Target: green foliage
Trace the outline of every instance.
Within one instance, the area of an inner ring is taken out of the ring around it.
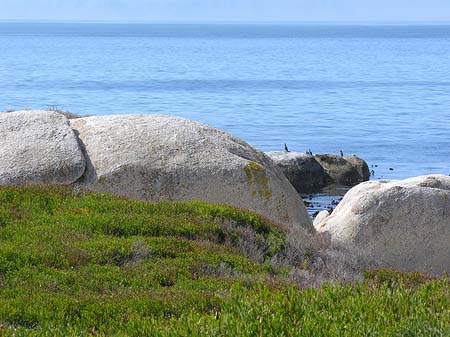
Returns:
[[[229,207],[194,202],[186,203],[149,203],[122,199],[109,195],[52,187],[26,187],[22,188],[0,188],[0,335],[13,336],[320,336],[450,336],[450,302],[448,278],[437,280],[418,274],[404,274],[389,270],[367,271],[365,283],[352,285],[331,285],[299,291],[286,274],[290,271],[273,265],[268,261],[287,247],[285,237],[279,229],[252,214]],[[241,249],[242,240],[257,239],[264,261],[256,262]]]
[[[432,278],[423,274],[417,272],[413,273],[403,273],[395,270],[389,269],[378,269],[376,270],[371,270],[365,271],[365,279],[377,285],[382,284],[394,288],[400,285],[409,288],[416,287],[426,283],[432,280]]]
[[[264,242],[283,240],[282,232],[257,216],[229,207],[198,202],[182,203],[150,203],[122,199],[114,196],[56,187],[26,187],[22,188],[0,188],[0,326],[10,332],[17,328],[31,333],[40,329],[71,326],[82,331],[93,329],[105,330],[111,323],[124,324],[129,321],[178,316],[190,310],[204,313],[219,310],[224,297],[234,284],[246,284],[245,278],[263,279],[270,265],[257,263],[242,254],[237,245],[242,228],[249,229]],[[272,244],[265,244],[267,258],[277,253]]]
[[[312,288],[299,292],[296,288],[290,287],[278,292],[272,291],[266,287],[262,287],[256,291],[248,291],[238,288],[234,288],[229,298],[224,304],[220,313],[203,315],[196,313],[187,314],[180,319],[172,319],[166,326],[163,335],[176,336],[198,335],[211,336],[357,336],[446,336],[450,334],[449,313],[450,298],[448,293],[449,279],[422,284],[414,292],[400,285],[394,289],[385,285],[371,286],[367,283],[350,286],[326,286],[320,289]]]

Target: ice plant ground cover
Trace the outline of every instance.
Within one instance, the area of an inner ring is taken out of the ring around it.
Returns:
[[[294,266],[274,262],[287,252],[288,239],[283,231],[253,214],[229,207],[196,202],[182,203],[150,203],[59,187],[22,187],[18,188],[0,188],[0,335],[29,336],[144,336],[380,336],[442,336],[450,334],[450,282],[448,278],[433,279],[419,274],[405,274],[388,270],[364,271],[362,281],[349,284],[325,283],[318,287],[310,286],[300,287],[292,273]],[[303,251],[304,265],[307,269],[308,259],[314,252]]]

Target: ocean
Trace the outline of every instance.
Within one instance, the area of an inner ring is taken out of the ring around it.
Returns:
[[[394,179],[433,173],[450,174],[450,25],[343,25],[321,24],[156,24],[94,23],[4,23],[0,24],[0,109],[35,109],[53,106],[83,115],[132,114],[170,114],[194,119],[233,133],[261,150],[282,150],[285,142],[292,151],[305,151],[310,149],[315,153],[334,153],[355,154],[365,159],[375,171],[375,179]]]

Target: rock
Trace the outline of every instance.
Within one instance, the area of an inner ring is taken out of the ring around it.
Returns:
[[[49,184],[70,184],[76,181],[84,172],[86,163],[76,136],[70,127],[67,119],[59,113],[48,111],[31,111],[0,112],[0,185]]]
[[[329,154],[316,155],[314,156],[306,153],[279,151],[265,153],[283,170],[284,174],[299,193],[309,193],[316,192],[327,186],[334,185],[353,186],[364,181],[369,180],[370,176],[369,168],[366,162],[360,158],[353,156],[340,156]]]
[[[255,212],[278,224],[313,228],[301,199],[281,171],[270,159],[241,140],[229,134],[216,129],[187,119],[158,115],[125,115],[88,117],[71,120],[71,126],[76,130],[83,145],[88,164],[86,173],[79,182],[80,185],[92,190],[112,193],[127,197],[152,201],[167,200],[199,200],[211,203],[230,205]]]
[[[326,219],[330,214],[328,211],[329,210],[324,210],[320,212],[319,212],[314,219],[314,226],[319,223],[320,223]]]
[[[429,274],[439,274],[450,271],[450,177],[443,175],[432,175],[419,177],[398,181],[374,181],[363,183],[350,190],[331,215],[322,214],[315,219],[314,226],[318,232],[329,232],[333,241],[363,250],[370,257],[384,266],[407,271],[417,271]]]
[[[343,156],[330,154],[314,155],[317,162],[322,166],[329,178],[329,183],[332,184],[348,186],[354,186],[362,182],[369,180],[370,176],[369,168],[366,162],[361,158],[354,156]]]
[[[299,193],[307,193],[314,192],[326,186],[328,181],[328,176],[323,168],[316,160],[313,155],[297,152],[276,151],[272,152],[265,152],[272,159],[274,163],[280,167],[287,178]]]

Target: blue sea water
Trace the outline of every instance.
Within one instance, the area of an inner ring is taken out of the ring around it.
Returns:
[[[96,115],[134,113],[162,113],[192,118],[233,133],[262,150],[281,150],[286,142],[291,150],[303,151],[310,149],[316,153],[337,153],[342,149],[345,154],[356,154],[366,159],[376,174],[375,178],[399,178],[432,173],[450,174],[450,25],[312,25],[291,24],[213,25],[177,24],[13,23],[0,23],[0,110],[12,109],[57,107],[84,115]]]

